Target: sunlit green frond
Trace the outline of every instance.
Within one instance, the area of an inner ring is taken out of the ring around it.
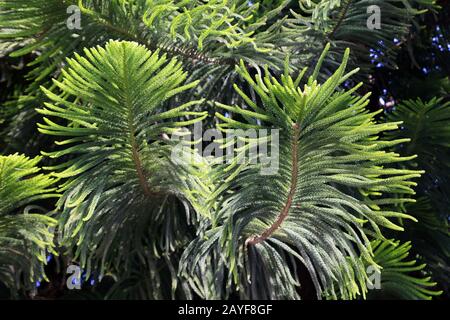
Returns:
[[[16,154],[8,156],[0,156],[0,281],[12,290],[15,295],[20,288],[31,289],[34,282],[45,277],[43,268],[46,262],[46,252],[54,252],[53,234],[50,229],[56,225],[56,220],[40,213],[39,206],[33,205],[36,201],[56,196],[52,187],[54,180],[47,175],[42,174],[40,168],[36,166],[41,159],[40,157],[32,159]]]

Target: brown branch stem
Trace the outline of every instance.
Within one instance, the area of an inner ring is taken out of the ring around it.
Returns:
[[[291,143],[292,147],[291,159],[292,163],[291,179],[290,184],[290,189],[287,198],[286,202],[280,213],[274,223],[260,235],[256,235],[248,238],[245,242],[246,246],[258,244],[264,241],[268,238],[278,229],[279,229],[283,222],[288,216],[291,207],[293,203],[298,182],[298,142],[300,133],[300,129],[297,123],[293,125],[294,133]]]

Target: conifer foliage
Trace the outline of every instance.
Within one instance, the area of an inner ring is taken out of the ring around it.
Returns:
[[[0,53],[2,78],[8,79],[0,95],[0,281],[11,297],[22,298],[43,294],[39,286],[56,281],[47,275],[56,272],[65,276],[67,267],[74,264],[83,271],[81,298],[125,299],[363,299],[380,298],[429,299],[448,295],[448,184],[430,189],[436,178],[448,182],[450,139],[448,128],[450,105],[443,96],[428,101],[406,100],[387,115],[371,105],[370,80],[375,65],[397,68],[398,41],[405,41],[423,14],[441,9],[433,0],[375,1],[358,0],[272,1],[215,0],[211,1],[133,0],[0,0]],[[200,153],[207,140],[194,134],[199,125],[216,133],[215,150],[229,150],[230,141],[222,137],[239,132],[277,132],[276,136],[239,137],[233,159]],[[367,7],[374,4],[383,10],[381,29],[367,28]],[[263,143],[270,144],[276,167],[267,175],[264,155],[249,152]],[[68,23],[72,10],[79,13],[79,28]],[[13,69],[21,69],[22,79],[11,81]],[[58,296],[71,296],[75,291],[64,287]],[[381,52],[375,61],[369,61],[373,51]],[[107,290],[97,291],[97,283],[105,284]],[[48,265],[53,258],[60,267]]]

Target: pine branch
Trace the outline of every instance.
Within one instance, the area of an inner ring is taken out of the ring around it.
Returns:
[[[343,5],[341,9],[338,14],[338,19],[336,23],[331,31],[328,36],[328,39],[333,39],[335,34],[341,25],[343,21],[347,14],[349,8],[353,0],[345,0]]]
[[[274,223],[260,235],[251,237],[246,240],[245,245],[254,245],[260,243],[268,238],[278,229],[279,229],[283,222],[287,217],[293,202],[297,188],[298,176],[299,175],[298,168],[298,140],[300,136],[300,128],[298,124],[294,124],[293,127],[292,147],[292,168],[291,179],[288,196],[285,204],[281,212]]]
[[[56,253],[51,230],[56,224],[56,220],[45,215],[36,213],[36,202],[40,200],[59,196],[54,191],[53,184],[55,180],[41,173],[41,169],[37,167],[42,157],[32,159],[16,154],[8,156],[0,156],[0,281],[11,290],[11,295],[15,297],[34,287],[34,283],[39,280],[47,279],[44,270],[47,252]]]

